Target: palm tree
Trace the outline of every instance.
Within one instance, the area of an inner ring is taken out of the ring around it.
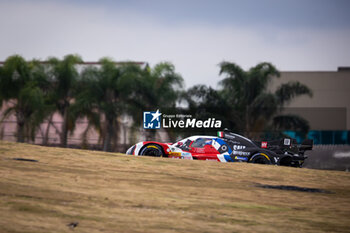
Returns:
[[[229,105],[235,109],[234,114],[235,118],[239,121],[237,125],[240,125],[239,131],[246,134],[247,136],[251,136],[252,132],[261,132],[266,128],[271,121],[274,123],[273,128],[277,129],[282,128],[297,128],[307,132],[309,127],[306,121],[297,116],[290,115],[286,116],[280,115],[285,105],[291,101],[297,96],[304,95],[312,96],[312,91],[306,86],[298,82],[290,82],[283,84],[274,92],[268,91],[268,84],[275,78],[280,76],[279,72],[272,64],[264,62],[257,65],[246,71],[234,63],[226,62],[220,63],[220,75],[225,75],[224,79],[220,81],[221,89],[223,96],[227,100]]]
[[[143,69],[133,73],[136,74],[120,83],[123,97],[126,103],[128,103],[127,109],[129,114],[133,119],[134,125],[133,129],[137,129],[141,124],[144,110],[145,111],[160,109],[167,109],[167,111],[174,111],[183,86],[183,79],[180,74],[175,71],[175,66],[168,62],[162,62],[157,64],[152,68],[147,65],[144,69]],[[146,138],[151,138],[155,136],[156,130],[146,130]]]
[[[50,97],[51,103],[55,104],[57,109],[63,120],[61,127],[60,138],[61,146],[66,147],[67,143],[68,132],[73,130],[75,125],[75,121],[74,121],[70,111],[71,103],[73,102],[76,91],[76,85],[79,78],[79,73],[77,69],[77,64],[82,63],[81,57],[77,55],[66,55],[62,60],[55,58],[49,58],[49,62],[50,68],[49,73],[51,78],[52,86]]]
[[[79,83],[79,93],[73,106],[73,111],[77,117],[87,117],[89,124],[88,130],[92,125],[99,131],[102,136],[103,142],[103,151],[111,151],[111,146],[112,142],[117,140],[117,134],[119,127],[119,123],[118,118],[124,113],[127,104],[124,100],[122,94],[123,90],[122,89],[126,87],[127,80],[133,80],[139,69],[136,65],[129,63],[117,66],[115,62],[108,58],[103,58],[99,61],[102,67],[93,67],[91,66],[83,70],[82,74],[82,78]]]
[[[17,142],[23,142],[30,139],[34,140],[36,132],[44,118],[45,104],[45,92],[40,88],[46,81],[47,76],[46,76],[43,68],[39,62],[35,61],[28,62],[22,57],[18,55],[14,55],[7,58],[4,64],[0,69],[0,108],[4,101],[11,104],[11,106],[5,110],[2,120],[8,117],[12,114],[15,114],[17,122]]]
[[[222,90],[218,90],[213,88],[209,86],[201,85],[196,85],[183,92],[182,97],[187,104],[187,108],[185,108],[186,113],[197,119],[206,120],[209,118],[214,118],[217,120],[221,120],[222,126],[238,133],[240,129],[240,125],[239,123],[241,120],[238,115],[239,111],[235,107],[231,105],[229,99],[227,99]],[[216,134],[217,129],[204,129],[202,130],[198,129],[198,134],[207,134],[209,135]],[[182,136],[189,136],[194,133],[191,131]]]
[[[181,75],[175,71],[175,66],[168,62],[163,62],[155,65],[153,69],[149,70],[149,76],[151,80],[152,86],[152,92],[151,92],[154,96],[155,102],[148,102],[150,106],[153,103],[153,107],[165,107],[174,108],[176,105],[180,91],[183,86],[183,79]]]

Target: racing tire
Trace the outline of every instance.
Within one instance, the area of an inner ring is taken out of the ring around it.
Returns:
[[[164,153],[162,147],[156,144],[148,144],[143,147],[140,152],[139,155],[144,156],[160,157],[164,157]]]
[[[259,153],[255,154],[250,158],[248,162],[250,163],[261,164],[271,164],[271,161],[268,155],[264,153]]]
[[[284,166],[293,166],[292,163],[292,157],[288,156],[284,157],[283,157],[280,161],[279,165]]]

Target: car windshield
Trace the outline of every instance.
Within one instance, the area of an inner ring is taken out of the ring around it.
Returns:
[[[185,145],[187,141],[190,141],[189,138],[184,138],[186,139],[183,139],[179,141],[174,144],[175,147],[180,147],[184,145],[184,143]]]
[[[201,148],[205,146],[206,145],[211,145],[212,141],[211,139],[207,138],[199,138],[197,139],[192,143],[191,147],[197,148]]]
[[[201,148],[205,146],[206,145],[211,145],[212,143],[212,138],[202,137],[190,137],[183,139],[179,141],[172,145],[174,145],[174,146],[182,149],[186,149],[187,148],[191,145],[191,147]]]

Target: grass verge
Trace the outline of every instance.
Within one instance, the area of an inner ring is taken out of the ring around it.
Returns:
[[[0,232],[69,232],[73,230],[66,225],[72,222],[79,222],[74,232],[250,232],[348,232],[350,227],[349,219],[350,213],[350,174],[345,172],[304,169],[240,163],[222,163],[207,161],[194,161],[144,157],[136,157],[120,154],[71,149],[51,148],[0,141]],[[255,184],[298,186],[326,190],[326,193],[314,193],[262,188]],[[11,158],[35,159],[39,162],[18,161]]]

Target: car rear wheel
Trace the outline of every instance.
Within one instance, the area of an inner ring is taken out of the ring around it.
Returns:
[[[283,158],[280,160],[280,165],[283,166],[292,166],[292,158],[289,156],[287,156]]]
[[[270,158],[264,153],[259,153],[255,154],[250,158],[249,163],[264,164],[271,164]]]
[[[140,155],[145,156],[161,157],[165,156],[164,155],[162,148],[159,145],[155,144],[149,144],[145,146],[144,146],[140,152]]]

